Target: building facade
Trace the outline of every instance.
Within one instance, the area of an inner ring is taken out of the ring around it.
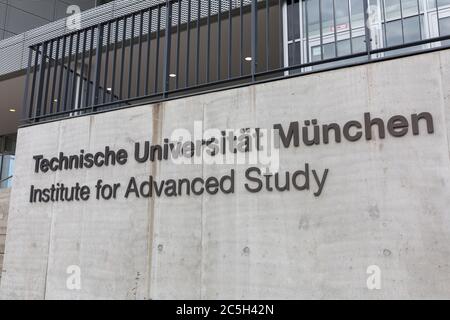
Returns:
[[[5,266],[0,285],[1,298],[66,299],[175,299],[416,298],[449,298],[450,215],[449,93],[444,84],[449,81],[450,0],[236,0],[170,0],[166,1],[114,1],[0,42],[2,57],[0,91],[7,98],[2,103],[1,145],[3,187],[12,187],[9,210],[11,230],[6,237]],[[9,64],[6,52],[21,52]]]
[[[68,8],[72,5],[77,5],[80,9],[85,10],[95,7],[95,0],[61,1],[63,0],[41,0],[35,1],[13,0],[3,0],[0,3],[0,40],[2,40],[13,36],[18,35],[35,28],[66,17]]]

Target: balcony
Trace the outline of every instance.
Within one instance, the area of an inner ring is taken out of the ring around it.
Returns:
[[[195,94],[317,72],[334,68],[390,59],[426,51],[439,50],[448,46],[450,38],[450,0],[379,0],[375,1],[349,0],[167,0],[149,7],[31,46],[26,79],[22,124],[27,125],[147,103],[153,103]]]

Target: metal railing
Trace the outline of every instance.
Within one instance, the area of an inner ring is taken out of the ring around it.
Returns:
[[[9,182],[13,177],[13,175],[12,175],[10,176],[9,176],[5,178],[0,180],[0,189],[10,188],[10,184],[6,182]]]
[[[8,177],[1,180],[0,181],[0,185],[4,182],[5,182],[13,178],[12,174],[11,176]]]
[[[391,14],[398,9],[386,5],[385,0],[379,0],[382,6],[370,7],[368,0],[167,0],[159,4],[31,46],[29,58],[24,98],[24,124],[34,124],[44,121],[102,111],[134,104],[154,102],[220,88],[243,85],[358,63],[364,63],[419,51],[444,47],[450,38],[450,23],[446,20],[450,13],[450,9],[440,5],[437,0],[434,8],[425,7],[426,0],[417,0],[416,13],[411,8],[411,0],[399,0],[399,15]]]

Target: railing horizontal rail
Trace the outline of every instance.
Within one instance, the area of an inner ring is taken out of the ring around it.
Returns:
[[[418,0],[416,8],[409,1],[399,0],[400,11],[381,0],[379,7],[370,6],[368,0],[166,0],[152,6],[31,46],[24,97],[24,124],[35,124],[43,121],[87,114],[101,110],[121,108],[137,103],[160,101],[186,95],[196,94],[210,90],[311,73],[316,71],[391,58],[395,56],[447,47],[450,42],[450,5],[425,6],[424,0]]]
[[[13,176],[8,176],[10,177],[5,178],[1,180],[0,179],[0,184],[9,180],[13,178]]]

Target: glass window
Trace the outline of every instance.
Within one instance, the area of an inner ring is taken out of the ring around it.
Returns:
[[[447,18],[442,18],[439,20],[440,30],[441,36],[446,36],[450,35],[450,17],[445,17]],[[450,45],[450,40],[445,40],[447,41],[443,41],[442,44],[443,45],[445,46]]]
[[[2,181],[0,184],[0,188],[7,188],[11,186],[11,179],[6,179],[13,175],[15,156],[14,156],[16,144],[16,135],[8,135],[6,136],[0,136],[0,181]]]
[[[351,54],[350,38],[349,39],[341,40],[337,43],[338,56],[343,56]],[[352,39],[353,53],[360,53],[366,51],[365,40],[365,36],[357,37]],[[335,43],[331,42],[323,45],[323,59],[329,59],[336,57],[335,47]],[[322,51],[321,50],[320,45],[311,48],[312,60],[315,61],[319,61],[322,59],[321,56]]]
[[[338,56],[344,56],[349,55],[351,54],[351,50],[350,41],[351,40],[348,39],[344,40],[338,41],[337,47],[338,51]]]
[[[336,51],[335,44],[333,41],[332,43],[324,44],[323,47],[324,59],[331,59],[336,57]]]
[[[406,17],[412,15],[416,15],[419,13],[418,9],[418,5],[419,1],[417,0],[402,0],[402,4],[403,16]]]
[[[436,2],[438,5],[438,7],[446,6],[450,5],[450,0],[428,0],[427,5],[429,10],[430,9],[435,9],[436,7]]]
[[[299,10],[299,1],[297,0],[291,1],[293,0],[288,0],[287,2],[288,8],[287,6],[288,20],[288,34],[289,40],[292,40],[297,39],[300,37]]]
[[[333,4],[333,0],[323,0],[321,1],[322,5],[321,9],[322,17],[322,28],[323,34],[329,34],[333,32],[334,30],[334,23]]]
[[[400,0],[385,0],[385,11],[386,19],[387,21],[391,20],[398,19],[401,17],[401,13],[400,11],[401,7],[400,4]]]
[[[352,28],[363,27],[364,25],[364,8],[363,1],[357,0],[352,0],[351,3],[351,16]]]
[[[439,24],[440,28],[441,36],[445,36],[450,35],[450,17],[445,17],[447,18],[442,18],[439,20]]]
[[[336,23],[338,27],[338,31],[339,29],[343,29],[345,28],[339,28],[339,26],[343,26],[347,27],[345,29],[348,28],[349,18],[349,5],[348,0],[335,0],[336,19]]]
[[[450,5],[450,0],[437,0],[438,5],[439,7],[444,6]]]
[[[312,60],[313,62],[320,61],[321,59],[321,47],[319,46],[315,46],[311,48],[312,54]]]
[[[359,37],[352,38],[353,53],[359,53],[367,51],[366,50],[366,48],[365,37],[363,36]]]
[[[320,35],[320,27],[319,6],[319,1],[317,0],[310,0],[306,2],[307,8],[307,21],[308,23],[306,27],[307,27],[310,38],[311,37]]]
[[[417,41],[421,41],[421,33],[419,21],[419,16],[412,16],[414,17],[407,18],[403,20],[404,35],[404,39],[405,43]]]
[[[385,24],[386,32],[386,37],[387,45],[390,46],[394,46],[398,45],[403,44],[403,42],[402,25],[401,20],[394,20],[396,21],[392,21]]]
[[[0,188],[9,188],[11,185],[11,179],[7,179],[13,175],[15,159],[15,156],[11,155],[0,155],[0,181],[2,181],[0,184]]]
[[[301,42],[296,42],[294,43],[289,44],[289,49],[288,47],[289,53],[289,65],[296,65],[301,63],[300,43]]]
[[[343,56],[355,53],[366,52],[364,16],[364,1],[360,0],[306,0],[301,2],[304,27],[305,31],[301,43],[303,47],[294,49],[289,47],[289,61],[300,59],[300,52],[304,52],[308,43],[311,47],[309,48],[311,61],[316,61],[333,58],[337,56]],[[394,46],[419,41],[427,34],[427,29],[434,20],[430,22],[430,16],[425,16],[423,9],[427,0],[364,0],[369,2],[370,6],[381,6],[377,12],[378,18],[371,27],[371,32],[376,35],[376,42],[371,42],[378,48],[382,46]],[[450,19],[441,14],[440,25],[443,35],[450,35]],[[295,17],[288,14],[288,20],[297,20],[297,12],[299,8],[294,5],[298,0],[288,0],[288,4],[290,4],[295,12]],[[450,0],[439,0],[439,6],[450,5]],[[290,28],[299,28],[297,21],[293,21]],[[336,40],[334,34],[335,32],[338,40],[336,44],[328,42]],[[295,31],[290,32],[290,39],[291,43]],[[414,51],[423,47],[414,47]],[[322,42],[320,36],[321,31],[323,36]],[[295,39],[300,40],[296,33]],[[425,23],[427,17],[429,24]],[[383,38],[378,40],[378,35]],[[380,25],[383,30],[379,31]],[[295,53],[295,57],[290,56]],[[302,57],[304,62],[306,57]]]
[[[15,135],[8,135],[6,136],[0,136],[0,154],[14,154],[15,152],[16,144],[16,140],[17,136]]]

